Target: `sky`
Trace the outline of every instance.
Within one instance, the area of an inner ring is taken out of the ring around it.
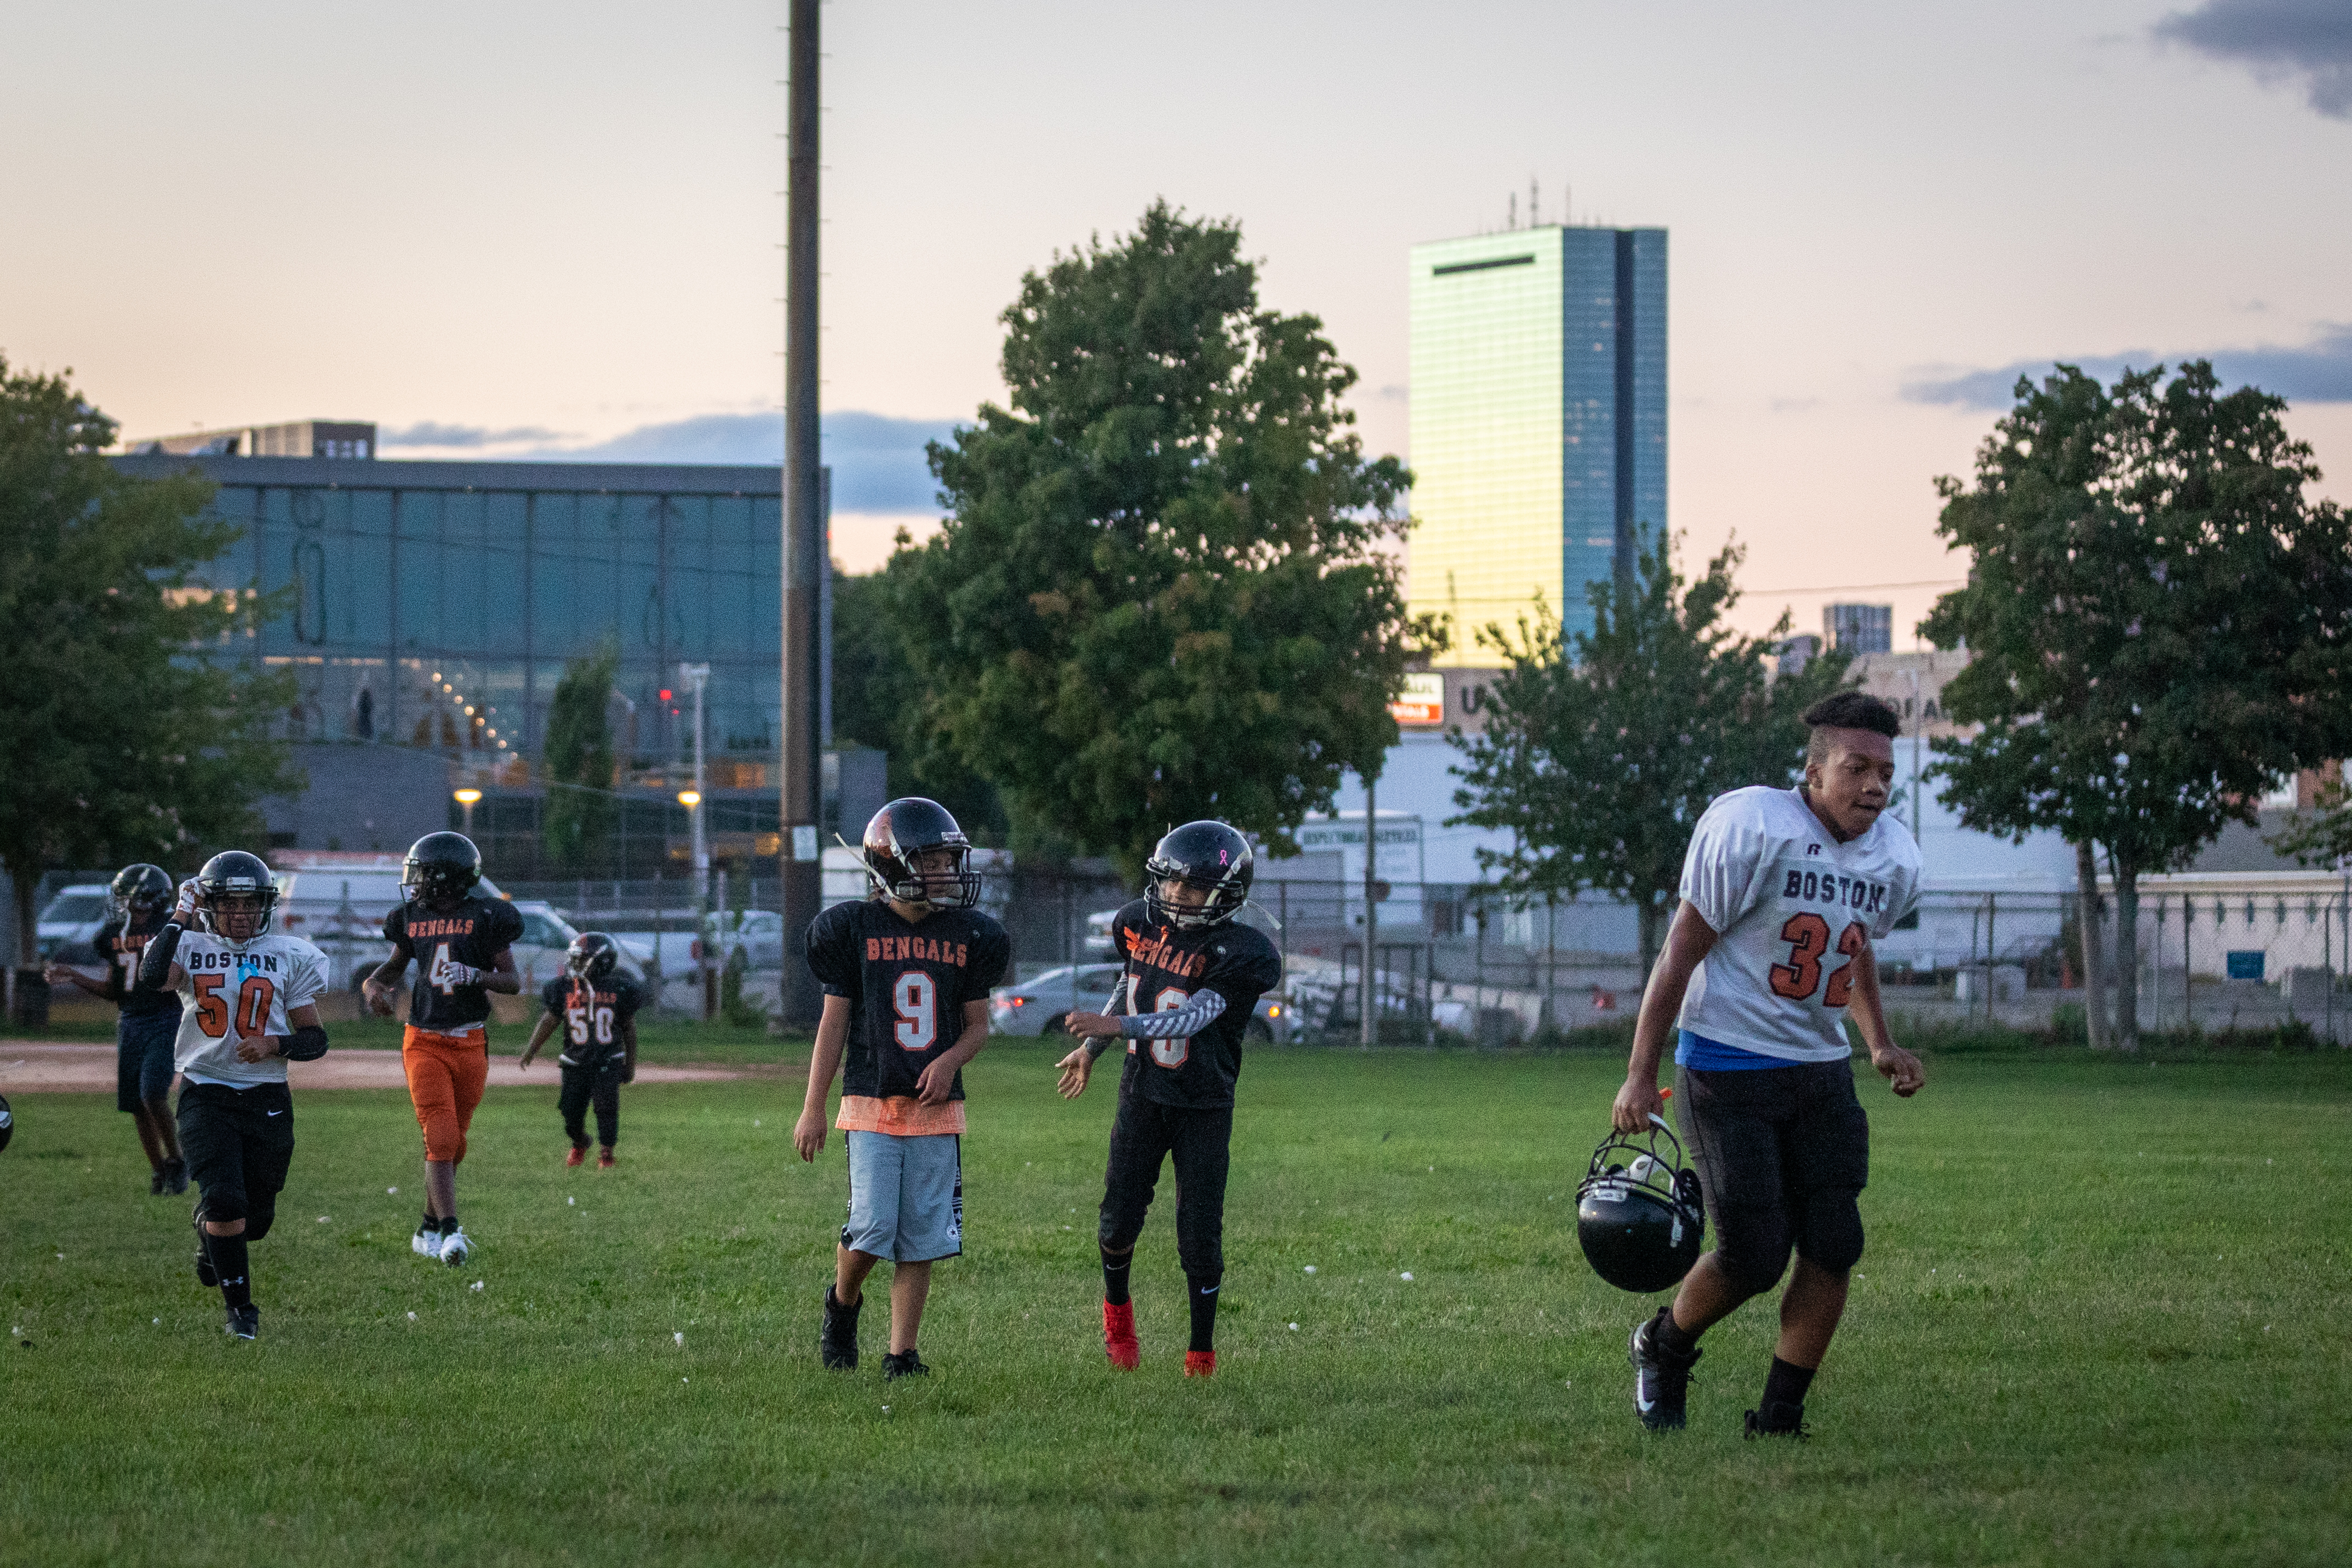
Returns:
[[[1317,314],[1361,380],[1351,399],[1370,449],[1408,458],[1407,253],[1412,244],[1542,216],[1669,228],[1670,519],[1693,565],[1735,536],[1747,547],[1741,624],[1759,631],[1785,608],[1805,630],[1832,598],[1894,604],[1898,641],[1965,566],[1935,535],[1937,475],[1965,474],[2016,375],[2063,359],[2099,371],[2210,353],[2225,377],[2284,393],[2338,500],[2352,487],[2352,0],[2113,0],[1935,7],[1857,4],[1227,3],[1164,9],[1012,0],[990,7],[837,0],[824,6],[824,403],[842,564],[874,567],[897,527],[935,517],[920,447],[999,397],[1000,314],[1026,272],[1093,237],[1120,234],[1154,198],[1241,225],[1268,306]],[[393,457],[550,456],[763,461],[780,457],[785,7],[718,0],[672,8],[592,0],[361,8],[230,0],[202,7],[130,0],[108,6],[12,6],[0,85],[0,353],[16,369],[64,370],[132,437],[305,416],[376,420]]]

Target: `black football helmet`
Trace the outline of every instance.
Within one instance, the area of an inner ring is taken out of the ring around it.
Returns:
[[[171,905],[176,890],[172,878],[160,867],[146,863],[134,863],[121,869],[110,881],[109,899],[110,918],[120,919],[134,913],[144,914]]]
[[[453,904],[466,896],[480,879],[482,861],[478,849],[469,838],[456,831],[442,831],[426,835],[416,841],[406,854],[400,882],[404,900],[429,904]]]
[[[878,895],[899,901],[938,909],[974,907],[980,900],[981,878],[970,868],[971,843],[951,814],[940,804],[923,797],[904,797],[887,803],[866,825],[860,857]],[[952,868],[926,875],[917,872],[912,858],[923,851],[945,848],[953,854]]]
[[[1197,820],[1166,833],[1146,862],[1145,902],[1151,918],[1181,929],[1207,929],[1232,920],[1244,908],[1254,877],[1254,856],[1247,839],[1232,826],[1215,820]],[[1207,900],[1196,909],[1179,905],[1164,897],[1163,885],[1171,880],[1205,890]]]
[[[1612,1131],[1595,1152],[1578,1192],[1577,1223],[1579,1242],[1589,1262],[1605,1281],[1629,1292],[1652,1293],[1677,1285],[1700,1257],[1705,1224],[1701,1190],[1696,1173],[1685,1167],[1682,1147],[1664,1119],[1653,1114],[1649,1130],[1636,1135]]]
[[[567,974],[586,980],[593,984],[604,981],[614,973],[619,959],[619,945],[606,933],[587,931],[575,936],[567,948],[565,964]]]
[[[12,1111],[5,1096],[0,1096],[0,1151],[5,1151],[13,1134],[14,1126]]]
[[[224,851],[209,858],[195,877],[195,916],[205,931],[236,941],[251,941],[268,931],[279,893],[272,873],[261,858],[245,851]],[[226,931],[225,900],[257,900],[257,923],[248,937],[235,938]]]

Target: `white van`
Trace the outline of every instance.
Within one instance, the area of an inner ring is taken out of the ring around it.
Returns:
[[[310,941],[328,955],[332,985],[353,988],[392,952],[381,935],[384,919],[402,900],[400,879],[403,856],[281,850],[276,878],[280,895],[274,929]],[[566,950],[577,932],[552,906],[539,900],[521,900],[515,905],[523,921],[523,933],[512,949],[526,996],[562,973]],[[509,898],[487,875],[476,886],[480,897]],[[638,968],[625,952],[620,963],[625,973]],[[630,978],[643,980],[641,970]]]

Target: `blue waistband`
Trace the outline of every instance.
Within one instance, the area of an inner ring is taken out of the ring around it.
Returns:
[[[1679,1066],[1706,1071],[1721,1070],[1746,1070],[1782,1067],[1792,1065],[1782,1059],[1709,1039],[1685,1029],[1680,1030],[1675,1061]]]

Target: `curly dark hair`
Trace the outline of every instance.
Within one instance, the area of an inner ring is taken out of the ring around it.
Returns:
[[[1895,710],[1885,700],[1858,690],[1849,689],[1833,693],[1809,707],[1801,717],[1811,731],[1807,752],[1808,766],[1827,761],[1832,745],[1827,731],[1841,730],[1865,730],[1894,739],[1902,733],[1902,721]]]

